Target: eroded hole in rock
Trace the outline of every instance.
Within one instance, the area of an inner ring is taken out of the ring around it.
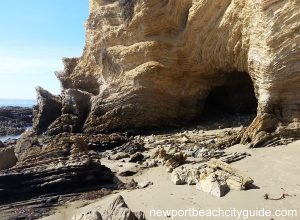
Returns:
[[[257,100],[255,95],[253,82],[248,74],[243,72],[233,72],[225,74],[229,74],[228,75],[223,82],[218,86],[212,89],[208,95],[206,101],[201,117],[201,121],[218,121],[224,123],[228,122],[229,126],[249,124],[255,116],[257,111]]]

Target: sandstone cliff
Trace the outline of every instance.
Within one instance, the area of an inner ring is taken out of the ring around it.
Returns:
[[[65,70],[56,74],[61,81],[62,91],[61,97],[50,98],[59,109],[55,110],[56,118],[43,117],[43,105],[51,95],[39,91],[39,109],[36,114],[35,124],[37,134],[48,129],[49,133],[73,132],[100,133],[130,129],[151,128],[166,126],[176,126],[189,123],[197,119],[205,108],[209,97],[214,93],[215,106],[221,105],[229,111],[236,112],[257,108],[257,116],[244,135],[242,142],[251,142],[256,146],[262,146],[274,142],[296,138],[299,134],[300,102],[299,94],[300,76],[300,0],[167,0],[90,0],[90,15],[86,24],[86,44],[81,58],[64,58]]]

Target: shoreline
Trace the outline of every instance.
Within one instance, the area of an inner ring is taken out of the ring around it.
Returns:
[[[30,127],[32,126],[33,113],[33,109],[28,107],[12,106],[4,106],[0,107],[0,136],[1,140],[4,140],[11,137],[15,139],[15,138],[19,136],[24,132]]]

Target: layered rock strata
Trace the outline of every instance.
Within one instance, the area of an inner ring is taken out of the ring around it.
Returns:
[[[239,0],[208,1],[202,0],[197,1],[187,0],[176,1],[140,0],[90,0],[90,15],[86,24],[86,43],[83,54],[80,58],[64,58],[65,70],[57,73],[62,85],[62,109],[57,105],[55,122],[50,125],[50,119],[47,124],[35,119],[37,133],[49,127],[56,132],[67,131],[80,131],[94,133],[133,129],[154,128],[165,126],[178,126],[192,122],[197,119],[208,105],[233,113],[257,110],[256,118],[244,134],[242,142],[253,142],[255,146],[262,146],[277,141],[276,137],[282,139],[299,138],[299,101],[300,61],[300,2],[295,0],[281,1],[265,0],[261,1]],[[40,107],[39,118],[44,117],[43,111]]]
[[[0,203],[8,203],[15,200],[19,200],[31,198],[35,196],[51,194],[52,195],[59,195],[67,193],[84,191],[98,188],[107,184],[114,184],[113,180],[114,176],[111,170],[101,164],[99,156],[90,152],[88,145],[82,137],[72,136],[67,137],[61,137],[57,139],[53,139],[48,143],[41,146],[35,146],[28,149],[19,156],[19,160],[16,165],[9,169],[4,170],[0,172]]]
[[[12,147],[5,147],[1,148],[1,143],[3,142],[0,142],[0,171],[3,170],[13,167],[16,164],[17,160],[16,156],[15,155],[14,148]]]

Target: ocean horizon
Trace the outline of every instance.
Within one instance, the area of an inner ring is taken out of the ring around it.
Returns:
[[[36,105],[36,100],[32,99],[0,99],[0,107],[12,106],[17,107],[34,107],[32,106]]]

